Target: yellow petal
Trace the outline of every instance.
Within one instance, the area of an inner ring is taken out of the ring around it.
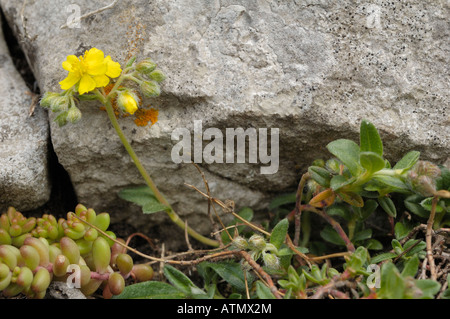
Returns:
[[[83,75],[83,76],[80,81],[79,90],[79,94],[83,94],[91,91],[95,89],[96,87],[96,83],[92,77],[88,75]]]
[[[104,54],[102,51],[95,48],[92,48],[92,49],[86,52],[84,57],[83,60],[83,65],[85,66],[86,70],[87,73],[94,76],[97,75],[101,75],[106,73],[107,71],[107,63],[106,63],[104,58]]]
[[[96,87],[104,87],[108,85],[110,81],[110,79],[105,75],[100,75],[96,76],[93,76],[93,78],[96,83]]]
[[[109,56],[108,55],[105,59],[105,60],[107,64],[107,70],[106,75],[112,78],[116,78],[116,77],[120,76],[120,75],[122,71],[120,64],[117,62],[112,61],[111,57]]]
[[[74,66],[78,64],[79,63],[79,59],[74,55],[69,55],[66,60],[62,64],[63,68],[68,71],[73,71]]]
[[[81,78],[77,75],[79,74],[73,73],[72,72],[68,74],[68,76],[63,81],[59,82],[61,89],[66,90],[67,90],[74,86],[80,79]]]

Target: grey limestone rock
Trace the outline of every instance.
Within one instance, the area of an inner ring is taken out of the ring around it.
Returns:
[[[22,13],[26,18],[26,31],[31,40],[25,42],[23,47],[42,90],[59,90],[58,82],[67,75],[60,65],[67,55],[83,53],[86,48],[97,47],[122,64],[134,53],[138,58],[151,57],[167,75],[160,98],[147,102],[160,110],[160,120],[150,128],[137,128],[131,119],[122,120],[121,124],[144,164],[168,199],[193,227],[208,233],[209,225],[205,221],[206,201],[201,195],[183,185],[189,183],[204,189],[201,177],[192,165],[174,163],[170,154],[175,143],[170,136],[177,127],[193,130],[194,120],[201,120],[204,128],[217,128],[224,132],[226,128],[279,128],[279,166],[276,174],[260,174],[261,163],[201,163],[213,195],[221,199],[233,199],[237,207],[250,206],[256,209],[265,208],[272,195],[294,189],[302,172],[318,157],[327,158],[326,144],[337,138],[358,139],[360,120],[367,119],[376,125],[385,143],[386,157],[395,163],[406,151],[414,149],[422,152],[422,157],[442,164],[449,156],[449,15],[448,2],[443,0],[381,1],[344,0],[266,1],[193,0],[118,1],[115,6],[84,19],[75,27],[59,28],[75,15],[88,13],[107,5],[113,1],[29,0]],[[60,162],[69,173],[80,201],[92,207],[109,210],[113,215],[146,223],[147,219],[117,197],[117,192],[124,187],[143,183],[104,114],[91,102],[80,105],[84,116],[80,123],[60,128],[51,123],[52,142]],[[25,33],[21,17],[21,3],[14,0],[0,0],[3,11],[19,35]],[[159,215],[151,218],[152,224],[165,219]]]

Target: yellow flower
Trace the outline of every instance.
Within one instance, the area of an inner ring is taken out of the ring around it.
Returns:
[[[125,92],[120,92],[117,98],[117,104],[125,111],[131,114],[133,114],[138,110],[138,106],[137,97],[135,94],[128,91],[123,91]]]
[[[69,72],[67,78],[60,82],[61,87],[63,90],[67,90],[79,83],[78,90],[79,94],[83,94],[91,91],[98,87],[104,87],[108,85],[110,81],[110,78],[115,78],[119,76],[122,71],[119,63],[112,61],[111,56],[104,57],[104,52],[95,48],[93,48],[85,52],[84,56],[77,57],[73,55],[68,56],[66,60],[62,64],[63,68]]]

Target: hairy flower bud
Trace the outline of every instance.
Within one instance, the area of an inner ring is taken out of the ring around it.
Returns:
[[[246,239],[240,236],[238,236],[233,239],[233,247],[234,245],[237,249],[244,250],[248,248],[248,243]]]
[[[82,115],[81,111],[75,106],[71,106],[68,111],[67,114],[67,121],[68,121],[74,124],[75,123],[76,123],[81,119]]]
[[[263,253],[262,255],[265,266],[269,268],[269,269],[276,270],[280,268],[280,263],[279,259],[276,255],[269,253]]]
[[[411,170],[407,173],[407,182],[410,188],[414,191],[426,197],[433,196],[436,192],[436,179],[441,175],[441,171],[439,167],[431,162],[425,161],[418,161]]]
[[[146,74],[148,74],[154,71],[155,70],[157,65],[150,59],[145,59],[137,64],[136,66],[136,70],[141,73]]]
[[[133,91],[129,90],[123,90],[125,91],[120,91],[118,92],[117,101],[117,105],[125,112],[130,113],[128,114],[133,114],[138,110],[139,106],[139,99],[137,95]]]
[[[166,77],[164,73],[160,70],[155,70],[149,74],[149,78],[159,83],[165,80]]]
[[[158,83],[154,81],[143,81],[140,86],[140,89],[144,96],[149,97],[156,97],[160,95],[161,91],[160,87]]]
[[[266,246],[266,242],[263,236],[256,234],[255,234],[251,236],[248,242],[249,244],[250,249],[257,251],[262,251]]]

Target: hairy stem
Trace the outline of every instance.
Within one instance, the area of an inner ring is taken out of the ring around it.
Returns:
[[[168,208],[166,212],[171,220],[182,229],[185,230],[185,223],[182,221],[169,203],[158,189],[152,179],[143,166],[131,145],[124,134],[116,118],[111,102],[104,97],[101,93],[97,91],[97,94],[101,100],[105,107],[110,121],[122,143],[143,178],[159,202]],[[216,247],[220,244],[217,241],[207,238],[198,233],[190,227],[187,227],[188,234],[197,240],[207,245]]]
[[[426,248],[427,258],[430,268],[431,276],[432,280],[437,280],[437,277],[435,264],[432,252],[432,230],[434,222],[435,212],[436,214],[436,208],[439,198],[438,196],[434,196],[432,201],[432,205],[430,215],[427,223],[426,234]]]

